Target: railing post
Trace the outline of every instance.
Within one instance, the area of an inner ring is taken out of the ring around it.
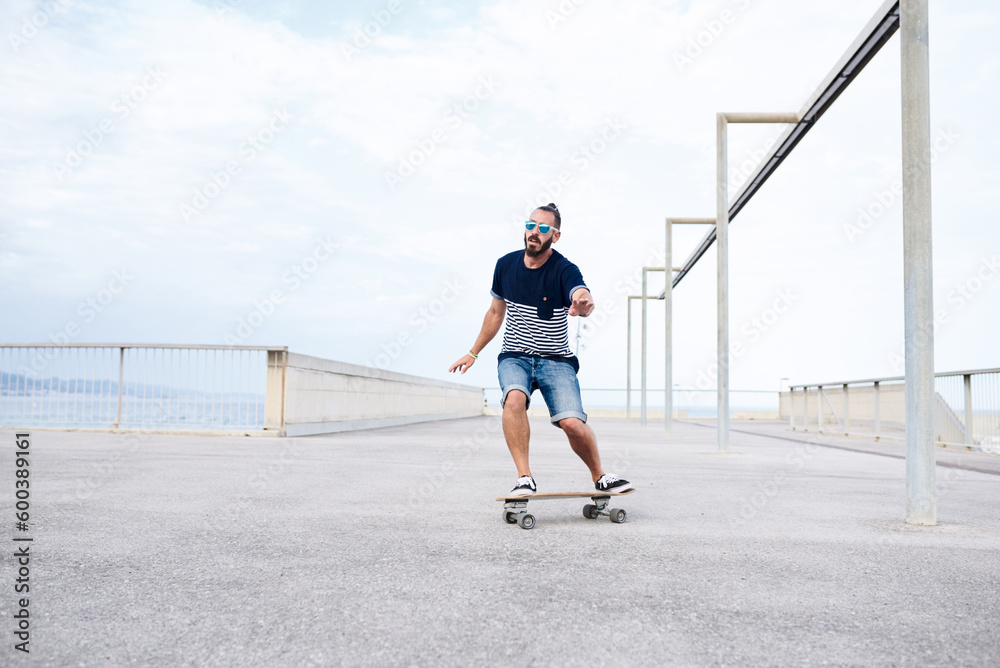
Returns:
[[[818,433],[823,433],[823,410],[822,403],[823,393],[822,388],[824,387],[820,384],[817,388],[817,419]]]
[[[803,430],[807,432],[808,430],[808,387],[804,385],[803,388]]]
[[[877,442],[880,438],[880,395],[879,393],[880,385],[879,381],[875,381],[873,387],[874,413],[874,436]]]
[[[964,394],[965,435],[965,444],[970,446],[975,444],[974,433],[974,419],[972,399],[971,374],[963,374]]]
[[[114,429],[118,429],[121,423],[122,401],[123,387],[122,389],[123,379],[124,357],[124,347],[119,347],[120,352],[119,377],[118,381],[117,404],[117,408],[116,419],[114,425]]]
[[[844,434],[845,436],[849,434],[849,404],[848,391],[849,387],[847,383],[844,383],[842,393],[842,405],[844,425]]]
[[[789,391],[790,413],[790,427],[792,431],[795,431],[795,398],[794,387],[789,386]],[[779,410],[780,408],[780,393],[779,395]]]
[[[285,382],[287,370],[287,350],[267,350],[267,370],[265,396],[265,430],[277,430],[283,437],[285,430],[284,400],[285,390]]]

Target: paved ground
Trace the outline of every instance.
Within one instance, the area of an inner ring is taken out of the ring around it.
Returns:
[[[533,502],[537,525],[531,532],[504,523],[495,496],[508,490],[515,478],[495,417],[295,439],[113,435],[38,431],[32,432],[31,661],[13,651],[14,566],[9,538],[0,563],[0,665],[74,666],[467,665],[554,666],[647,665],[698,666],[997,666],[1000,662],[1000,474],[957,468],[965,461],[986,472],[1000,457],[962,457],[950,468],[939,467],[939,527],[904,524],[904,461],[850,450],[871,444],[827,438],[819,446],[777,424],[733,423],[733,454],[715,454],[715,431],[696,424],[678,424],[674,440],[664,443],[660,427],[595,420],[607,468],[636,480],[639,492],[620,501],[630,515],[626,525],[583,518],[578,500]],[[534,421],[533,468],[543,492],[585,488],[588,477],[556,428]],[[13,432],[0,432],[0,510],[13,537]]]

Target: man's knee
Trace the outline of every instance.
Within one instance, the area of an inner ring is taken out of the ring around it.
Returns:
[[[515,389],[508,392],[505,399],[503,408],[505,413],[510,411],[525,412],[527,407],[527,397],[524,392]]]
[[[579,418],[571,417],[559,421],[558,424],[563,430],[567,436],[572,438],[585,436],[588,430],[586,423]]]

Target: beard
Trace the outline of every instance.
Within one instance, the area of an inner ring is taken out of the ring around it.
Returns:
[[[528,246],[528,238],[525,239],[525,245],[526,253],[528,257],[537,257],[543,254],[551,247],[553,239],[551,236],[549,239],[542,243],[539,249],[536,251],[531,250]]]

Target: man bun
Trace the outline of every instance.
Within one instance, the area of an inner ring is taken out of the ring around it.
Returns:
[[[538,210],[548,211],[554,215],[555,219],[555,227],[561,230],[561,217],[557,205],[551,202],[543,206],[538,207]]]

